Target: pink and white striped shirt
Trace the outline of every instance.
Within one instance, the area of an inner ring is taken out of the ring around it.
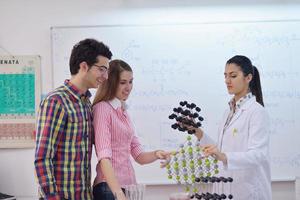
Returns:
[[[95,142],[96,154],[99,162],[104,158],[110,159],[116,176],[121,187],[132,184],[136,184],[136,180],[134,170],[130,160],[130,155],[135,159],[143,152],[142,147],[137,137],[134,133],[134,129],[129,116],[126,111],[122,109],[122,102],[116,98],[109,102],[103,101],[98,103],[93,107],[93,111],[94,117],[93,122],[95,134]],[[102,172],[99,163],[96,169],[97,175],[94,183],[106,182]]]

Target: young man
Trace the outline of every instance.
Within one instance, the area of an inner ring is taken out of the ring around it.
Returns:
[[[88,89],[99,87],[107,78],[107,72],[112,54],[108,47],[104,44],[93,39],[86,39],[81,41],[73,47],[69,62],[71,75],[71,80],[65,80],[64,84],[48,94],[46,98],[40,104],[38,115],[36,135],[35,169],[39,184],[39,195],[40,199],[55,200],[69,199],[76,200],[87,200],[92,199],[91,188],[91,160],[93,133],[91,105],[89,98],[91,95]]]

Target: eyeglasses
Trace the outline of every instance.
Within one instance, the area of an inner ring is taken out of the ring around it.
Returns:
[[[93,66],[97,67],[98,70],[102,73],[106,73],[108,71],[107,67],[103,66],[100,66],[96,64],[93,64]]]

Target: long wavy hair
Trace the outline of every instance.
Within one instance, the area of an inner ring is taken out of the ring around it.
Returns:
[[[104,83],[102,87],[99,87],[97,91],[94,99],[93,104],[94,105],[101,101],[108,101],[114,99],[116,95],[120,79],[120,76],[123,71],[128,71],[132,72],[132,70],[130,66],[125,62],[122,60],[115,59],[115,60],[110,61],[109,65],[108,74],[108,78]]]

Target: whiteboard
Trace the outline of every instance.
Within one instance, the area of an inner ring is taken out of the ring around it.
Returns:
[[[58,87],[69,75],[68,59],[73,45],[84,38],[94,38],[108,44],[114,54],[113,58],[123,59],[132,66],[134,73],[134,88],[128,101],[130,114],[136,129],[136,133],[146,150],[163,149],[175,150],[185,140],[186,135],[170,128],[172,121],[167,118],[173,107],[178,106],[179,101],[184,100],[195,103],[202,108],[201,114],[205,119],[203,129],[213,138],[217,139],[217,129],[224,111],[227,107],[230,99],[224,83],[224,65],[229,58],[237,54],[247,55],[260,70],[265,104],[271,119],[271,154],[272,180],[289,180],[294,179],[296,175],[300,175],[300,127],[299,123],[300,115],[300,55],[300,21],[279,21],[277,22],[219,23],[205,24],[149,25],[111,26],[79,27],[55,27],[51,29],[52,43],[53,75],[53,86]],[[159,168],[159,162],[149,165],[141,166],[135,165],[136,174],[139,182],[150,184],[159,184],[172,183],[167,178],[167,172]],[[96,161],[93,157],[93,173]]]

